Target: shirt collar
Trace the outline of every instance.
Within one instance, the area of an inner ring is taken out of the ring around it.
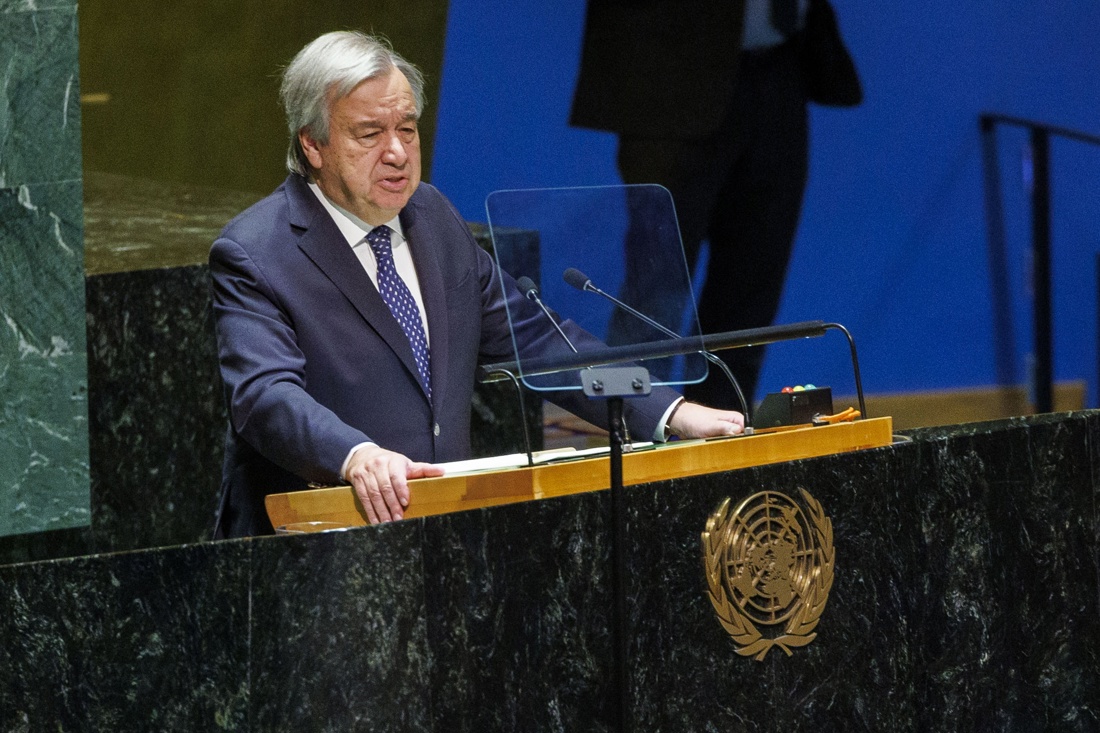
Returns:
[[[308,181],[308,185],[332,219],[349,244],[353,247],[362,242],[364,238],[374,227],[336,204],[327,197],[316,183]],[[399,215],[384,224],[395,232],[391,237],[391,246],[395,248],[405,243]]]

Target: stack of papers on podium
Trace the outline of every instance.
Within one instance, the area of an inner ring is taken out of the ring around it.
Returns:
[[[528,454],[516,453],[438,464],[445,470],[445,476],[528,467]],[[556,462],[575,460],[608,454],[610,449],[604,446],[579,450],[571,447],[551,450],[539,451],[532,454],[533,465],[541,465]],[[623,451],[634,451],[652,447],[656,444],[649,442],[638,442]]]

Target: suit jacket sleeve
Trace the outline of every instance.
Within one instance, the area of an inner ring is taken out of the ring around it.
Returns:
[[[370,440],[366,434],[349,426],[306,392],[305,357],[298,344],[294,326],[279,306],[279,294],[239,244],[225,237],[216,240],[210,255],[214,315],[217,325],[219,355],[232,427],[258,451],[291,472],[309,481],[335,482],[340,466],[353,445]]]

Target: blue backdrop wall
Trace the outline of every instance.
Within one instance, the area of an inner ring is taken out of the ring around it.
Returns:
[[[847,325],[858,341],[865,388],[875,394],[1027,382],[1031,341],[1026,133],[1007,128],[997,133],[1007,241],[1005,328],[995,328],[994,298],[983,197],[982,150],[977,116],[984,111],[1000,112],[1100,134],[1100,5],[1082,0],[984,0],[962,4],[946,0],[901,5],[863,0],[834,0],[845,36],[862,74],[866,102],[855,110],[812,109],[812,172],[779,321],[828,319]],[[616,184],[614,135],[569,128],[568,111],[578,66],[584,18],[584,0],[527,1],[457,0],[450,7],[432,181],[448,194],[468,220],[485,221],[484,199],[493,189]],[[1055,336],[1055,378],[1097,380],[1097,253],[1100,249],[1100,148],[1063,140],[1053,144]],[[831,384],[838,393],[853,389],[847,350],[839,334],[771,348],[761,386],[769,390],[793,383]],[[736,294],[736,273],[731,273],[731,293]]]

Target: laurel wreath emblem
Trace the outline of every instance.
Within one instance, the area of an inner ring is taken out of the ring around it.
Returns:
[[[738,646],[737,653],[743,656],[753,656],[761,662],[773,647],[778,647],[791,657],[793,648],[806,646],[816,638],[815,630],[826,605],[833,581],[834,557],[832,526],[821,505],[805,489],[800,489],[814,532],[814,560],[811,573],[787,622],[783,634],[773,638],[764,636],[750,617],[727,592],[723,558],[730,543],[741,510],[763,493],[743,501],[736,511],[730,511],[730,498],[726,499],[708,519],[702,536],[703,559],[708,588],[707,595],[722,625]],[[793,504],[788,497],[772,492],[765,492],[782,498]]]

